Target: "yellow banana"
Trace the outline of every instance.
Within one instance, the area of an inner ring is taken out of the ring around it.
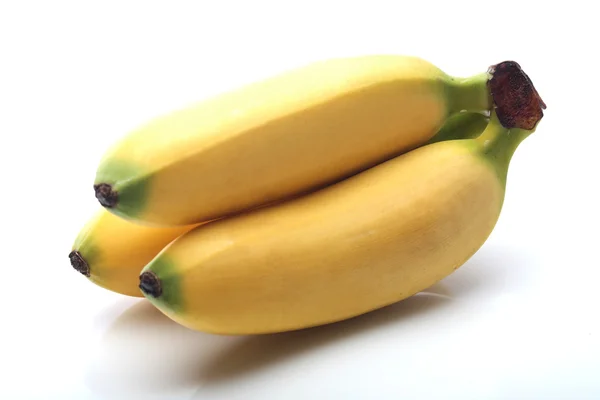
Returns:
[[[106,289],[129,296],[142,297],[139,287],[139,276],[141,269],[159,253],[163,248],[177,237],[198,225],[171,227],[154,227],[139,225],[122,219],[103,209],[94,215],[92,219],[86,223],[75,240],[69,258],[72,266],[96,284]]]
[[[448,117],[462,110],[481,112],[491,109],[491,101],[487,86],[488,74],[484,73],[461,80],[448,75],[435,66],[419,58],[393,55],[382,55],[336,59],[315,63],[213,98],[156,119],[125,136],[105,154],[98,168],[94,184],[96,196],[103,206],[122,217],[162,225],[179,225],[211,220],[300,195],[335,182],[430,141]]]
[[[535,130],[545,107],[525,74],[513,64],[500,64],[501,73],[492,86],[500,102],[484,132],[476,139],[442,141],[419,148],[324,189],[286,203],[257,210],[202,226],[178,238],[145,267],[140,277],[140,287],[148,299],[170,318],[189,328],[220,334],[256,334],[298,329],[342,320],[394,303],[425,289],[454,271],[473,255],[484,243],[496,224],[502,207],[509,164],[514,151],[522,140]],[[509,89],[505,87],[507,73],[511,73]]]

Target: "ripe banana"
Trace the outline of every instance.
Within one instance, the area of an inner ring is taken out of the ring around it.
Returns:
[[[168,244],[182,234],[197,226],[196,225],[163,228],[139,225],[122,219],[101,208],[85,225],[79,233],[74,242],[69,258],[73,267],[96,284],[106,289],[129,296],[143,297],[138,287],[140,270],[150,261]]]
[[[189,328],[220,334],[256,334],[291,330],[329,323],[356,316],[401,300],[425,289],[454,271],[472,256],[485,242],[498,220],[503,203],[509,163],[519,143],[537,128],[544,105],[526,75],[518,70],[510,80],[512,87],[507,100],[504,86],[497,91],[499,101],[488,126],[478,138],[444,141],[421,147],[324,189],[285,203],[249,212],[202,226],[178,238],[145,267],[140,277],[140,287],[146,297],[167,316]],[[501,69],[512,69],[510,65],[500,65]]]
[[[435,66],[419,58],[393,55],[382,55],[335,59],[315,63],[239,89],[158,118],[130,133],[111,147],[99,164],[94,184],[95,194],[101,204],[112,212],[126,218],[162,225],[179,225],[211,220],[304,194],[354,174],[430,141],[449,116],[463,110],[479,112],[490,111],[491,105],[486,73],[460,79],[448,75]]]

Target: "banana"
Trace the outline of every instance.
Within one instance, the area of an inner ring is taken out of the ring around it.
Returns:
[[[333,59],[311,64],[209,99],[152,120],[122,138],[104,154],[96,173],[94,188],[98,201],[110,211],[125,218],[160,225],[182,225],[211,220],[299,196],[338,181],[428,142],[451,115],[461,111],[485,112],[492,108],[487,82],[490,75],[486,73],[458,79],[445,73],[427,61],[414,57],[394,55],[379,55]]]
[[[496,92],[498,103],[484,132],[475,139],[441,141],[418,148],[324,189],[284,203],[248,212],[199,227],[178,238],[145,267],[140,276],[140,287],[146,297],[167,316],[189,328],[219,334],[258,334],[293,330],[340,321],[392,304],[425,289],[450,274],[465,262],[484,244],[498,220],[503,203],[510,160],[519,143],[536,130],[545,106],[526,75],[513,64],[499,64],[500,73],[490,87]]]
[[[117,293],[137,297],[143,297],[138,287],[139,283],[138,277],[143,267],[149,262],[168,244],[176,238],[199,224],[165,228],[139,225],[120,218],[101,208],[83,227],[74,241],[69,257],[72,266],[90,280],[99,286]]]

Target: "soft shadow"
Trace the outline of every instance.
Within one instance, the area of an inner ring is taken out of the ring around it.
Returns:
[[[176,398],[180,395],[189,396],[198,387],[197,364],[223,347],[231,345],[238,338],[205,334],[187,329],[170,320],[145,300],[140,300],[120,315],[108,329],[95,350],[92,360],[85,374],[85,384],[91,391],[108,399],[123,398],[137,398],[142,395],[146,398]]]
[[[390,306],[344,321],[319,327],[284,333],[253,336],[221,336],[192,331],[173,322],[144,300],[139,301],[120,315],[109,328],[101,340],[93,360],[86,373],[86,384],[94,392],[111,399],[116,398],[187,398],[202,386],[204,390],[211,386],[218,387],[296,359],[312,352],[326,350],[332,346],[343,345],[364,335],[374,335],[392,328],[395,334],[409,336],[421,318],[430,322],[450,313],[462,303],[467,304],[486,298],[491,298],[515,284],[508,267],[523,265],[523,260],[508,253],[490,250],[478,254],[451,276],[419,294]]]
[[[122,295],[117,295],[117,299],[110,305],[106,307],[95,315],[93,322],[93,327],[95,331],[103,332],[113,325],[117,318],[133,306],[135,306],[141,299]]]
[[[428,292],[423,292],[390,306],[347,320],[327,325],[297,331],[257,336],[249,336],[233,344],[204,363],[198,371],[202,385],[206,386],[232,380],[245,375],[256,373],[265,368],[271,368],[279,363],[299,356],[305,353],[316,351],[333,343],[339,343],[348,339],[375,331],[391,324],[408,324],[413,317],[417,317],[434,312],[448,305],[451,301],[451,297],[436,293],[432,287]],[[443,287],[438,284],[436,288]]]
[[[504,248],[497,246],[492,248],[485,248],[477,253],[460,268],[440,282],[448,291],[448,295],[460,302],[482,302],[493,300],[494,295],[509,292],[522,285],[528,284],[531,277],[526,267],[528,263],[528,254],[516,252],[514,248]]]
[[[416,295],[392,305],[348,320],[328,325],[292,332],[258,336],[249,336],[235,342],[199,366],[198,374],[201,384],[205,387],[255,373],[308,352],[316,351],[328,345],[378,331],[394,324],[394,329],[412,328],[412,321],[417,318],[424,318],[445,315],[472,301],[482,303],[487,299],[493,299],[494,294],[502,293],[518,283],[514,279],[522,279],[523,274],[510,274],[510,268],[524,265],[523,255],[511,253],[509,249],[493,248],[478,253],[456,271],[445,279]]]

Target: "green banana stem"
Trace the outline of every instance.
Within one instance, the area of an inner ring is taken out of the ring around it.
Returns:
[[[524,140],[537,129],[528,130],[517,128],[507,128],[502,125],[496,112],[494,110],[490,117],[490,122],[482,134],[475,140],[479,143],[481,152],[496,168],[499,178],[506,183],[509,165],[514,153],[523,140]]]
[[[513,61],[505,61],[491,67],[488,71],[490,77],[487,84],[493,103],[493,107],[488,126],[476,141],[485,157],[494,165],[500,178],[505,185],[509,164],[515,151],[521,142],[536,130],[538,124],[543,117],[543,111],[546,106],[530,79],[521,68],[519,64]]]
[[[485,129],[488,124],[489,118],[482,113],[474,112],[465,112],[463,113],[457,113],[449,117],[444,125],[435,136],[430,139],[426,144],[430,144],[443,141],[465,139],[470,139],[478,137]]]
[[[489,111],[492,107],[492,100],[487,85],[490,75],[486,72],[466,78],[457,78],[451,77],[447,85],[447,95],[449,106],[449,112],[452,114],[462,111],[467,111],[480,112]]]

